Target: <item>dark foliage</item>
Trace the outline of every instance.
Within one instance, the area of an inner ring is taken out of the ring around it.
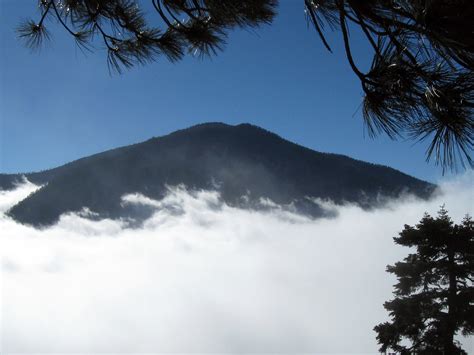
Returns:
[[[377,339],[381,346],[380,351],[385,352],[390,349],[402,354],[466,354],[454,338],[455,334],[470,335],[474,334],[474,223],[468,215],[460,224],[455,226],[442,206],[436,219],[426,214],[416,227],[406,225],[400,236],[394,239],[397,244],[413,248],[416,252],[407,256],[403,261],[387,267],[387,271],[396,275],[398,279],[394,292],[395,298],[383,305],[391,315],[391,321],[377,325],[374,329],[377,333]]]
[[[258,208],[259,198],[269,198],[279,204],[287,205],[293,203],[297,210],[315,216],[321,216],[321,210],[307,196],[333,200],[337,203],[354,202],[368,209],[382,203],[381,196],[394,197],[405,192],[428,198],[435,186],[406,175],[393,169],[362,162],[340,155],[319,153],[292,143],[260,128],[246,124],[235,126],[216,123],[197,126],[138,144],[109,151],[78,160],[58,168],[39,173],[25,175],[29,180],[47,185],[12,208],[9,214],[21,222],[37,225],[54,223],[62,213],[81,210],[84,206],[105,217],[130,216],[131,211],[123,208],[120,203],[124,194],[137,192],[156,199],[162,198],[166,192],[166,185],[175,186],[184,183],[190,190],[207,189],[217,189],[226,203],[247,208]],[[0,181],[7,188],[18,175],[0,175]]]
[[[330,0],[305,0],[307,14],[326,47],[330,50],[322,30],[324,23],[332,28],[341,30],[346,54],[351,67],[360,80],[364,94],[363,114],[370,136],[384,131],[390,138],[407,137],[417,140],[432,139],[427,151],[427,161],[432,157],[445,168],[456,168],[458,161],[462,167],[474,167],[471,156],[474,146],[474,24],[474,2],[470,0]],[[360,29],[373,49],[372,66],[365,72],[358,66],[352,54],[349,27]]]
[[[162,54],[172,61],[180,60],[186,52],[201,55],[209,55],[221,49],[225,42],[226,35],[229,30],[236,27],[254,27],[271,22],[275,14],[276,0],[149,0],[159,19],[153,26],[146,20],[141,3],[135,0],[39,0],[41,16],[38,22],[29,20],[21,24],[18,29],[19,37],[25,39],[27,45],[33,48],[39,47],[44,39],[50,38],[45,26],[45,19],[52,17],[71,35],[81,49],[91,50],[96,37],[106,46],[109,69],[120,72],[137,64],[145,64],[153,61]]]
[[[474,147],[474,16],[474,1],[467,0],[303,0],[308,19],[313,25],[326,48],[331,50],[323,31],[325,26],[341,31],[348,62],[360,80],[364,94],[363,114],[370,136],[383,132],[393,139],[403,137],[418,140],[431,140],[427,152],[427,160],[433,157],[443,168],[474,167],[471,155]],[[136,0],[39,0],[41,16],[38,22],[31,20],[22,23],[18,29],[19,36],[31,47],[37,48],[49,35],[44,23],[46,18],[54,17],[74,39],[80,48],[91,51],[94,37],[98,37],[106,47],[109,68],[119,72],[134,65],[148,63],[163,55],[173,62],[179,59],[187,52],[202,55],[214,54],[224,46],[227,32],[234,27],[254,27],[271,22],[275,15],[278,0],[150,0],[159,23],[152,26],[146,19],[142,9],[144,4]],[[355,27],[364,33],[374,52],[372,65],[367,71],[361,70],[352,54],[349,29]]]

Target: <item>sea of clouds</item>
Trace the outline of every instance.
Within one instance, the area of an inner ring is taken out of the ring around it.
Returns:
[[[124,203],[144,204],[156,208],[156,213],[138,229],[127,228],[125,222],[111,220],[93,221],[86,218],[87,212],[63,215],[57,225],[40,230],[16,223],[4,214],[8,208],[38,188],[27,181],[12,191],[0,191],[1,321],[0,353],[171,353],[175,352],[358,353],[376,353],[378,348],[372,327],[388,318],[382,303],[392,298],[393,276],[385,273],[385,267],[403,258],[410,250],[394,244],[393,239],[405,224],[416,224],[426,212],[434,215],[444,203],[454,221],[459,223],[466,213],[474,214],[474,174],[468,174],[440,183],[440,193],[429,202],[410,197],[391,202],[384,208],[367,212],[351,205],[336,207],[338,217],[314,220],[277,208],[260,212],[232,208],[222,203],[217,192],[204,191],[192,194],[181,188],[172,189],[163,201],[154,201],[139,195],[124,196]],[[468,353],[474,353],[473,338],[462,340]]]

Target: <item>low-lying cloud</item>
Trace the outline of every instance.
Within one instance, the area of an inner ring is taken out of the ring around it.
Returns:
[[[252,211],[229,207],[221,202],[217,192],[188,193],[182,188],[173,189],[163,201],[154,201],[139,195],[126,196],[123,203],[144,204],[156,208],[155,214],[138,229],[126,228],[126,222],[110,220],[95,221],[85,218],[88,212],[64,215],[55,226],[40,230],[18,224],[3,214],[7,209],[33,191],[36,187],[28,182],[13,191],[0,192],[1,294],[1,353],[33,353],[72,352],[76,353],[125,352],[248,352],[375,353],[378,349],[372,327],[388,318],[382,304],[392,297],[393,277],[385,272],[385,266],[404,257],[409,251],[394,244],[392,238],[407,224],[417,224],[425,211],[434,215],[443,203],[457,223],[467,213],[474,214],[473,174],[467,175],[441,184],[441,193],[431,201],[422,201],[409,197],[389,203],[386,208],[367,212],[350,205],[337,207],[337,218],[313,220],[284,210]],[[474,352],[472,340],[463,341],[467,352]]]

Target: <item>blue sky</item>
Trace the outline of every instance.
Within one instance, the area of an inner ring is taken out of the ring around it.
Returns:
[[[23,18],[36,14],[35,1],[0,0],[0,173],[36,171],[54,167],[75,159],[108,149],[141,141],[202,122],[219,121],[234,124],[246,122],[261,126],[297,143],[318,151],[344,154],[358,159],[390,166],[423,179],[437,181],[441,175],[441,168],[425,161],[426,143],[413,145],[412,141],[393,142],[382,136],[372,140],[365,135],[360,107],[362,92],[358,80],[349,67],[344,55],[339,33],[328,35],[334,50],[332,55],[325,50],[316,34],[306,23],[301,0],[281,0],[278,15],[273,25],[254,30],[239,30],[231,33],[225,50],[216,57],[201,59],[189,56],[180,62],[173,64],[162,58],[152,65],[137,67],[120,75],[110,75],[107,69],[105,52],[99,45],[96,52],[85,56],[76,48],[73,41],[54,23],[47,24],[54,37],[39,53],[31,53],[16,37],[14,29]],[[362,66],[370,64],[371,54],[366,44],[357,33],[352,33],[355,55]]]

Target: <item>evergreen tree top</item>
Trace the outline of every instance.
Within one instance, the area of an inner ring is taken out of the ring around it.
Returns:
[[[443,205],[435,219],[426,213],[415,227],[406,225],[400,235],[394,239],[397,244],[414,248],[416,252],[409,254],[403,261],[387,267],[387,271],[397,276],[398,282],[394,287],[394,299],[384,304],[392,320],[378,325],[374,329],[377,333],[377,339],[381,346],[380,351],[384,352],[391,349],[401,353],[434,354],[467,354],[454,339],[455,334],[474,335],[474,226],[471,217],[467,215],[459,225],[454,224]],[[403,339],[408,340],[409,345],[403,345]]]

